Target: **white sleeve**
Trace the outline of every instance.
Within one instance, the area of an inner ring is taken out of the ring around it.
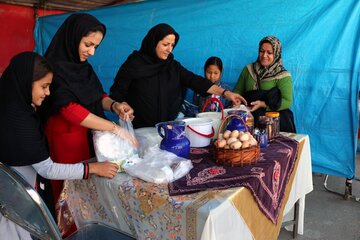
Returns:
[[[84,167],[83,163],[71,164],[62,164],[53,162],[50,157],[48,159],[32,165],[38,174],[45,178],[55,180],[76,179],[83,179]]]

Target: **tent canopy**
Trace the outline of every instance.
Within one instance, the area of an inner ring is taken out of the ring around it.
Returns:
[[[10,4],[22,6],[39,8],[51,10],[77,11],[93,9],[101,7],[109,6],[118,5],[130,2],[139,2],[144,0],[85,0],[87,1],[81,0],[73,0],[69,1],[57,0],[41,0],[43,1],[35,0],[0,0],[0,3]]]
[[[173,0],[167,1],[150,1],[86,11],[95,16],[107,26],[107,35],[93,57],[89,59],[103,84],[104,90],[108,91],[120,66],[132,51],[140,48],[141,41],[149,29],[156,24],[165,22],[173,26],[180,35],[180,40],[173,52],[176,59],[185,67],[198,74],[203,75],[203,64],[209,56],[218,56],[223,60],[224,66],[223,81],[231,86],[234,86],[243,67],[247,64],[256,60],[259,40],[268,35],[276,35],[283,44],[283,60],[285,68],[292,74],[294,98],[292,110],[294,111],[298,133],[309,134],[311,142],[313,171],[350,178],[354,176],[358,122],[358,104],[360,56],[360,0],[320,0],[316,1],[306,0],[301,2],[273,0],[269,1],[253,0],[240,0],[218,1],[214,0],[200,1],[185,0],[180,2]],[[38,18],[35,31],[36,51],[43,54],[56,31],[68,14]],[[191,98],[191,90],[186,97]]]

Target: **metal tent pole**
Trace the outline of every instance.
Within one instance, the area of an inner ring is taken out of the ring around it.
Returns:
[[[360,181],[360,179],[356,177],[352,178],[346,178],[345,185],[345,193],[340,193],[331,189],[327,187],[327,182],[329,175],[325,175],[325,178],[323,184],[324,188],[328,191],[335,194],[343,196],[345,200],[352,199],[353,199],[358,202],[360,202],[360,197],[356,197],[356,196],[352,194],[352,186],[353,180]]]

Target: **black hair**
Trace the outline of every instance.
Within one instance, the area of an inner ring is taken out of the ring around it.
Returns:
[[[209,57],[205,63],[204,68],[204,72],[206,72],[206,70],[210,65],[214,65],[218,67],[221,73],[223,70],[223,65],[222,61],[219,57],[213,56],[211,57]]]
[[[37,81],[46,76],[46,74],[47,74],[51,72],[52,74],[53,70],[49,63],[44,57],[39,55],[35,55],[34,62],[33,81],[33,82]]]

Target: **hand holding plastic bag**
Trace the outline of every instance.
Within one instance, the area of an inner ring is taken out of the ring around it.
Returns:
[[[95,151],[98,161],[110,161],[118,163],[120,170],[118,171],[126,171],[129,175],[140,178],[145,181],[157,183],[158,184],[171,182],[180,178],[187,174],[193,166],[191,161],[187,159],[179,157],[173,153],[160,149],[158,143],[161,139],[158,134],[155,128],[151,129],[144,129],[138,131],[137,136],[143,141],[140,141],[141,145],[139,148],[134,147],[128,140],[128,134],[132,135],[136,141],[134,130],[131,123],[132,122],[120,120],[119,123],[124,132],[119,132],[119,135],[113,133],[109,131],[93,131],[93,138]],[[141,153],[141,159],[138,154],[139,150]]]
[[[131,120],[126,121],[120,120],[121,127],[119,126],[114,132],[108,131],[99,131],[93,130],[93,139],[95,152],[98,162],[110,161],[115,162],[119,165],[119,171],[124,171],[123,167],[126,165],[130,165],[135,163],[139,159],[138,155],[137,146],[138,144],[133,130]]]
[[[129,143],[132,147],[137,148],[138,146],[138,142],[134,134],[131,134],[126,128],[120,127],[113,131],[113,133],[122,139],[129,142]]]
[[[120,119],[124,120],[128,120],[128,119],[132,121],[134,117],[133,112],[134,114],[134,111],[130,106],[128,103],[124,102],[115,102],[113,105],[113,111],[118,115]]]
[[[139,145],[137,139],[136,139],[134,130],[129,115],[125,115],[125,120],[119,119],[119,123],[120,127],[118,127],[112,132],[121,138],[128,141],[134,148],[138,148]]]

